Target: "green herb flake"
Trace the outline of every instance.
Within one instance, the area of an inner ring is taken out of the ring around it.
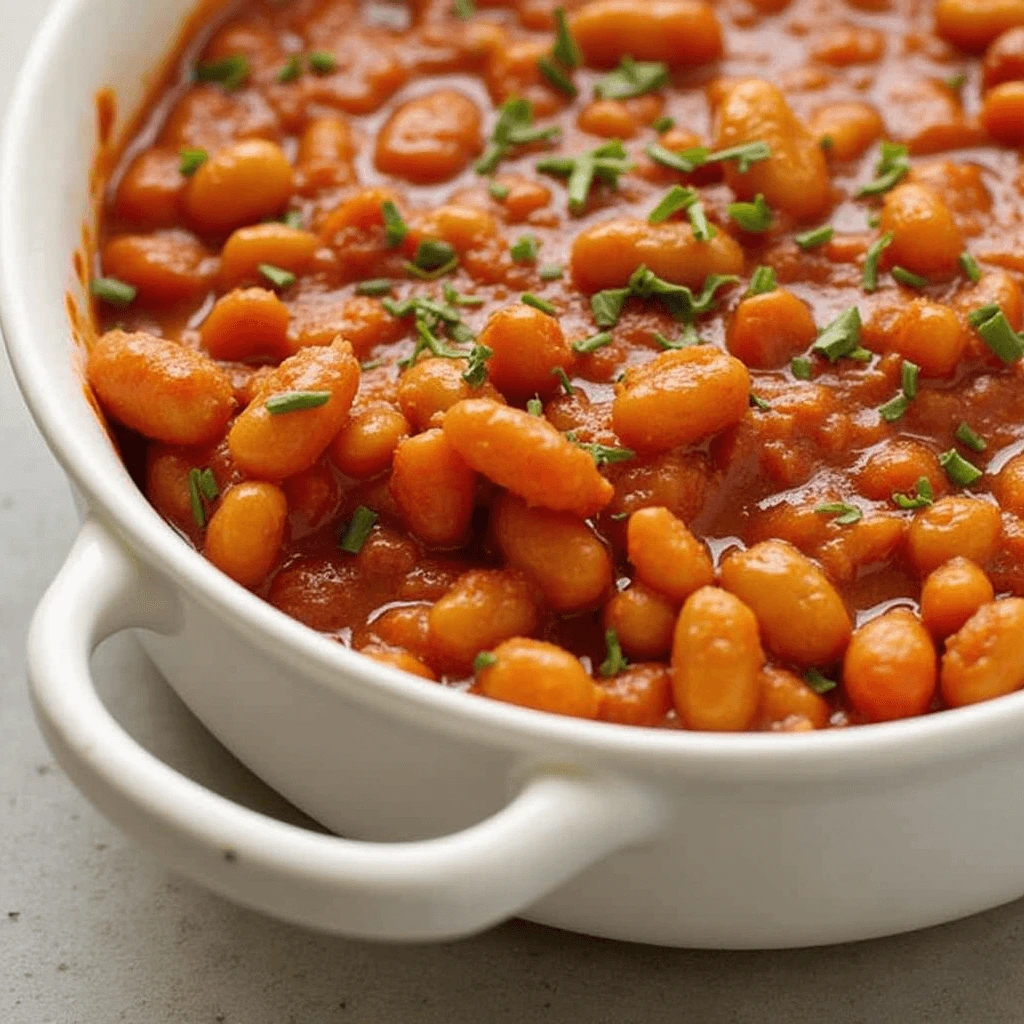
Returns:
[[[884,421],[889,423],[896,422],[904,416],[909,406],[909,400],[905,395],[901,393],[891,399],[879,408],[879,414]]]
[[[339,547],[342,551],[357,556],[361,551],[370,533],[378,518],[378,514],[363,504],[356,508],[345,532],[340,536]]]
[[[543,403],[537,395],[527,401],[526,410],[530,416],[541,417],[543,414]]]
[[[971,312],[968,316],[968,320],[992,352],[1007,365],[1017,362],[1024,356],[1024,341],[1013,329],[1002,310],[993,303]]]
[[[912,400],[917,396],[920,367],[910,360],[904,360],[901,366],[901,385],[903,393],[908,400]]]
[[[523,293],[519,300],[524,304],[532,307],[550,316],[555,316],[557,312],[557,307],[552,303],[531,293]]]
[[[184,147],[179,152],[180,162],[179,167],[181,175],[185,177],[190,177],[195,174],[198,170],[209,158],[208,152],[204,149],[196,147]]]
[[[107,304],[119,308],[124,308],[130,305],[135,299],[137,295],[137,288],[127,283],[112,277],[99,277],[92,280],[90,284],[90,291],[92,295]]]
[[[771,407],[769,402],[752,392],[748,395],[748,403],[751,407],[761,411],[769,411]]]
[[[409,229],[395,203],[391,200],[384,200],[381,204],[381,211],[384,223],[386,235],[386,242],[389,248],[396,248],[402,243],[408,234]]]
[[[834,321],[824,328],[812,347],[812,351],[819,353],[834,364],[840,359],[850,354],[860,347],[861,316],[857,307],[853,306],[839,315]]]
[[[877,290],[878,284],[879,261],[884,250],[893,243],[894,237],[893,232],[888,232],[876,240],[867,250],[864,265],[862,279],[862,287],[864,291],[871,293]]]
[[[939,456],[939,462],[945,471],[948,478],[955,485],[962,488],[969,487],[975,483],[983,476],[983,472],[962,456],[953,448]]]
[[[541,56],[537,61],[537,67],[545,79],[558,91],[570,97],[575,97],[578,93],[578,89],[566,71],[548,56]]]
[[[199,491],[206,500],[213,501],[217,499],[219,495],[219,489],[216,478],[213,472],[210,468],[204,468],[198,471],[197,483]]]
[[[508,198],[512,188],[506,185],[493,180],[488,183],[488,191],[491,197],[500,202]]]
[[[258,265],[257,269],[261,276],[277,289],[287,289],[296,283],[296,275],[289,271],[271,264],[263,263]]]
[[[469,354],[467,368],[460,378],[473,388],[481,386],[487,380],[487,360],[493,356],[493,350],[485,345],[475,344]]]
[[[618,140],[613,140],[592,150],[573,157],[554,157],[537,161],[536,168],[539,172],[567,178],[568,205],[571,213],[577,216],[585,211],[591,189],[595,181],[599,180],[611,187],[617,187],[620,176],[632,170],[633,165],[623,144]]]
[[[405,270],[413,276],[423,279],[435,279],[454,269],[458,262],[458,256],[454,248],[447,242],[435,239],[422,239],[418,245],[412,263],[405,265]]]
[[[804,250],[808,250],[816,248],[829,242],[834,237],[834,230],[832,226],[827,225],[801,233],[794,236],[794,240],[799,247]]]
[[[668,338],[660,332],[652,332],[652,338],[659,347],[665,350],[676,350],[703,343],[692,324],[685,324],[679,337],[672,339]]]
[[[610,464],[620,463],[632,460],[636,457],[636,452],[627,448],[610,446],[579,441],[573,431],[568,431],[565,436],[574,444],[591,455],[596,466],[599,467]]]
[[[309,53],[307,57],[307,63],[310,70],[317,75],[326,75],[335,71],[339,65],[337,59],[331,52],[319,50]]]
[[[542,265],[538,271],[539,277],[544,281],[551,281],[561,279],[564,275],[564,269],[561,265],[551,263]]]
[[[874,180],[860,187],[856,193],[856,197],[862,197],[883,194],[893,188],[910,170],[910,163],[908,157],[908,150],[905,145],[884,141],[881,145],[881,156],[876,168],[876,176]]]
[[[727,215],[732,219],[744,230],[751,233],[763,233],[771,227],[774,218],[773,214],[762,193],[757,193],[753,202],[735,202],[728,205],[726,209]]]
[[[901,266],[896,265],[891,268],[890,272],[892,277],[901,284],[911,288],[920,289],[926,287],[929,283],[926,277],[915,274]]]
[[[950,76],[943,80],[943,84],[952,91],[959,92],[963,88],[969,78],[965,72],[960,72]]]
[[[669,77],[668,65],[661,62],[649,62],[637,61],[627,55],[622,57],[619,66],[599,79],[595,86],[595,93],[599,98],[609,100],[624,100],[657,91],[667,84]]]
[[[553,58],[565,67],[571,69],[579,68],[583,62],[583,56],[579,46],[573,36],[570,28],[567,14],[563,6],[557,6],[553,12],[555,27],[555,40],[551,51]]]
[[[819,670],[815,668],[811,668],[805,674],[804,679],[808,686],[817,694],[823,695],[833,690],[838,686],[837,682],[827,677]]]
[[[303,69],[301,59],[297,54],[290,56],[275,77],[276,82],[280,84],[287,84],[296,81],[301,77]]]
[[[613,339],[613,335],[608,331],[604,331],[590,337],[573,342],[571,347],[576,352],[580,354],[590,354],[612,343]]]
[[[500,107],[489,145],[474,167],[478,174],[484,175],[493,173],[499,163],[517,147],[538,142],[551,142],[560,136],[560,129],[556,126],[545,128],[533,127],[533,109],[529,101],[518,98],[511,98]]]
[[[959,256],[959,263],[965,274],[972,283],[976,283],[981,280],[982,273],[979,265],[976,259],[970,252],[965,250]]]
[[[331,398],[331,391],[294,391],[272,396],[265,401],[264,406],[271,415],[289,414],[298,411],[313,409],[325,405]]]
[[[188,475],[188,482],[190,505],[193,518],[197,526],[201,529],[205,528],[207,520],[206,512],[200,487],[201,470],[197,468],[191,468]]]
[[[510,254],[514,262],[518,264],[531,264],[536,262],[539,250],[539,242],[536,236],[532,234],[525,234],[515,241],[510,247]]]
[[[791,361],[790,368],[793,376],[797,379],[807,381],[812,380],[813,372],[811,360],[805,356],[796,356]]]
[[[596,324],[602,328],[609,328],[615,326],[620,317],[625,301],[630,296],[630,288],[609,289],[595,293],[591,299],[591,308]]]
[[[659,134],[663,134],[673,128],[676,122],[673,117],[665,115],[655,120],[651,125],[652,130]]]
[[[821,150],[826,153],[830,152],[834,149],[835,143],[834,138],[830,135],[827,134],[822,136],[818,143]]]
[[[815,507],[814,512],[820,515],[835,516],[834,523],[840,526],[852,525],[863,519],[863,512],[858,506],[841,501],[822,504]]]
[[[975,432],[966,421],[962,421],[957,428],[954,435],[957,440],[975,452],[980,453],[986,450],[988,446],[986,441]]]
[[[454,0],[452,7],[452,12],[454,16],[462,20],[469,20],[473,18],[476,13],[476,9],[475,0]]]
[[[677,212],[688,209],[692,204],[698,200],[699,195],[695,189],[682,186],[677,184],[673,186],[658,203],[648,216],[648,223],[653,224],[660,224]]]
[[[293,209],[286,212],[283,216],[281,222],[286,226],[295,230],[302,230],[304,227],[304,221],[302,211]]]
[[[926,507],[932,504],[934,498],[933,489],[930,481],[927,477],[923,476],[918,479],[916,486],[916,493],[912,495],[903,493],[893,493],[892,500],[901,510],[914,510]]]
[[[746,293],[747,296],[752,296],[769,293],[777,289],[777,282],[775,270],[771,266],[762,265],[757,267],[752,275],[750,283]]]
[[[387,279],[369,279],[356,284],[355,293],[362,296],[372,296],[377,297],[390,294],[392,290],[392,282]]]
[[[567,396],[571,397],[575,394],[575,390],[564,368],[557,366],[550,371],[552,375],[557,377],[561,388]]]
[[[644,149],[648,157],[653,161],[661,165],[684,174],[689,174],[707,162],[709,151],[701,146],[680,152],[672,151],[659,144],[651,144]]]
[[[497,664],[497,658],[493,653],[486,651],[482,651],[475,656],[473,663],[474,674],[478,674],[491,667]]]
[[[598,672],[602,677],[609,678],[617,675],[627,668],[629,664],[622,651],[616,629],[607,629],[605,633],[606,651],[606,657],[599,667]]]
[[[234,54],[219,60],[200,63],[195,70],[194,78],[198,82],[218,83],[227,91],[233,91],[242,87],[248,80],[251,74],[251,64],[243,54]]]
[[[363,372],[367,372],[381,367],[385,365],[385,361],[379,358],[366,361],[360,363],[360,370]]]

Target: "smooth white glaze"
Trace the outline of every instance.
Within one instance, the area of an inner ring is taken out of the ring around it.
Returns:
[[[813,734],[713,735],[638,729],[548,716],[456,693],[365,660],[290,620],[219,574],[165,525],[133,486],[85,399],[62,300],[76,288],[70,259],[89,213],[87,179],[95,144],[94,92],[113,85],[126,112],[142,101],[146,71],[163,58],[193,0],[140,5],[129,0],[63,0],[51,14],[27,61],[9,117],[0,168],[0,300],[9,354],[33,415],[94,517],[36,619],[29,652],[34,695],[47,736],[71,775],[98,806],[179,869],[253,907],[341,933],[405,939],[461,935],[509,914],[608,937],[690,946],[768,947],[845,941],[934,924],[1005,902],[1024,894],[1024,694],[906,722]],[[401,843],[392,851],[300,833],[215,799],[149,758],[112,721],[95,698],[86,666],[92,643],[129,625],[160,628],[140,635],[151,656],[188,706],[237,756],[296,804],[336,831],[371,841],[443,840]]]

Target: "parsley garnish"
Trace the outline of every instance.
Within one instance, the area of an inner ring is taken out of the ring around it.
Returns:
[[[983,472],[963,457],[954,448],[938,456],[940,465],[942,466],[951,482],[960,487],[969,487],[983,476]]]
[[[728,216],[738,223],[743,230],[752,233],[761,233],[767,231],[773,222],[773,214],[762,193],[757,193],[753,202],[735,202],[728,205],[726,209]]]
[[[264,405],[270,415],[278,415],[317,408],[326,404],[331,398],[331,391],[292,391],[272,396],[264,401]]]
[[[843,502],[832,502],[816,506],[814,510],[816,514],[835,516],[834,521],[836,525],[843,526],[855,524],[863,518],[863,512],[858,506]]]
[[[130,305],[135,299],[137,295],[137,288],[127,283],[112,277],[101,277],[92,279],[90,286],[90,291],[93,296],[108,304],[117,308],[124,308]]]
[[[387,247],[394,248],[399,246],[407,236],[409,229],[395,203],[391,200],[384,200],[381,205],[381,210],[385,228]]]
[[[607,629],[605,633],[607,656],[598,669],[600,675],[607,678],[617,675],[627,668],[629,664],[622,652],[616,629]]]
[[[888,232],[873,242],[866,252],[862,278],[862,287],[864,291],[871,293],[877,289],[878,279],[878,269],[879,261],[884,250],[893,242],[894,236],[892,232]]]
[[[577,215],[584,211],[595,179],[599,179],[612,187],[617,187],[620,176],[632,169],[633,165],[628,158],[628,153],[620,140],[613,140],[591,151],[583,153],[576,157],[552,157],[537,162],[536,169],[541,172],[568,178],[568,203],[570,212]]]
[[[958,441],[979,454],[987,449],[987,442],[974,431],[966,421],[962,421],[957,428],[954,435]]]
[[[190,177],[195,174],[202,165],[207,162],[209,155],[205,149],[194,147],[186,147],[179,150],[180,162],[180,173],[185,177]]]
[[[770,266],[762,265],[756,268],[752,276],[746,295],[751,296],[768,293],[777,289],[777,281],[774,269]]]
[[[349,554],[358,555],[361,551],[372,529],[378,518],[377,513],[365,506],[361,505],[356,508],[346,529],[339,539],[339,548]]]
[[[213,82],[222,85],[225,90],[230,91],[237,90],[247,82],[251,74],[251,64],[243,54],[234,54],[219,60],[200,63],[195,70],[194,77],[197,82]]]
[[[532,234],[526,234],[517,239],[510,247],[510,254],[514,262],[521,264],[531,264],[536,262],[539,249],[539,243],[537,237]]]
[[[812,347],[812,351],[819,353],[833,363],[844,357],[848,357],[860,347],[861,318],[858,307],[854,306],[845,311],[822,330]]]
[[[881,156],[876,168],[876,178],[871,182],[860,187],[856,193],[857,197],[882,194],[893,188],[910,170],[907,146],[886,141],[881,143]]]
[[[828,225],[827,225],[801,233],[794,236],[794,240],[799,247],[804,250],[809,250],[820,246],[830,241],[834,234],[834,229]]]
[[[900,508],[904,510],[914,510],[929,506],[933,503],[933,489],[930,481],[927,477],[923,476],[918,479],[916,487],[916,495],[911,495],[897,492],[892,495],[893,502]]]
[[[620,100],[635,97],[656,91],[664,86],[668,81],[669,70],[667,64],[660,62],[646,62],[636,61],[627,55],[622,57],[618,67],[598,80],[595,86],[595,92],[601,99]]]
[[[526,99],[512,98],[499,107],[498,118],[492,133],[491,140],[483,155],[474,166],[477,173],[484,175],[492,173],[501,161],[516,147],[542,141],[552,141],[560,135],[560,129],[556,126],[545,128],[533,127],[533,107]]]

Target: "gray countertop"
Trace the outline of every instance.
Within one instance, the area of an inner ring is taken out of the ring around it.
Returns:
[[[882,1022],[1014,1022],[1024,1020],[1024,902],[944,927],[893,939],[829,949],[765,953],[720,953],[655,949],[589,939],[516,921],[472,940],[442,945],[387,947],[310,934],[233,906],[173,875],[126,840],[87,804],[52,761],[32,718],[24,678],[24,635],[31,611],[76,533],[73,509],[63,477],[29,421],[4,358],[0,357],[0,806],[0,1020],[4,1024],[275,1024],[337,1022],[376,1024],[551,1021],[620,1024],[690,1021],[771,1024]],[[294,819],[297,815],[217,745],[172,695],[130,640],[116,637],[101,650],[97,663],[104,696],[119,719],[149,748],[196,779],[253,807]],[[6,3],[0,38],[0,109],[4,107],[14,68],[48,0]]]

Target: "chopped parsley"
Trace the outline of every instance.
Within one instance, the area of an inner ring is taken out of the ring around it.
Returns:
[[[491,174],[502,160],[517,147],[538,142],[551,142],[560,135],[560,129],[556,126],[545,128],[533,127],[533,109],[531,103],[525,99],[511,98],[499,108],[497,121],[493,130],[490,142],[481,158],[474,165],[477,173],[483,175]]]
[[[461,376],[464,381],[472,387],[479,387],[487,380],[487,360],[493,356],[493,350],[485,345],[475,344],[469,354],[467,368]]]
[[[811,360],[805,356],[798,356],[791,359],[790,369],[793,376],[797,379],[808,381],[812,379],[813,371]]]
[[[761,411],[769,411],[771,407],[769,402],[752,392],[748,395],[748,403],[751,407]]]
[[[333,54],[328,51],[318,50],[308,54],[307,59],[307,63],[310,70],[317,75],[326,75],[335,71],[339,65],[337,59]]]
[[[856,505],[840,501],[822,504],[815,507],[814,512],[821,515],[835,516],[834,523],[840,526],[852,525],[863,519],[863,511]]]
[[[356,508],[346,529],[339,539],[339,548],[343,551],[353,555],[359,555],[370,533],[378,518],[378,514],[363,504]]]
[[[369,279],[357,284],[355,289],[356,295],[369,296],[381,296],[389,294],[392,289],[392,282],[387,279]]]
[[[99,277],[92,280],[90,284],[90,291],[92,295],[109,305],[119,308],[124,308],[130,305],[137,296],[137,288],[127,283],[112,277]]]
[[[564,268],[558,264],[544,264],[539,268],[538,273],[540,278],[545,281],[549,281],[561,279],[564,275]]]
[[[927,278],[916,274],[899,265],[896,265],[891,268],[890,273],[895,280],[902,284],[917,289],[925,288],[929,283]]]
[[[897,185],[909,171],[911,166],[908,157],[908,150],[905,145],[884,141],[881,145],[881,157],[875,168],[876,178],[861,187],[856,192],[857,197],[883,194]]]
[[[541,73],[550,84],[559,91],[570,97],[574,97],[578,94],[578,90],[568,73],[556,62],[548,56],[541,56],[537,61],[537,66]]]
[[[550,371],[552,375],[557,377],[561,388],[567,396],[571,397],[575,395],[575,390],[564,368],[557,366]]]
[[[209,158],[209,154],[205,149],[196,147],[186,147],[179,150],[180,163],[179,167],[181,175],[185,177],[190,177],[195,174],[198,170]]]
[[[574,351],[580,354],[590,354],[612,343],[613,339],[613,335],[608,331],[604,331],[590,337],[573,342],[571,346]]]
[[[584,212],[594,180],[600,180],[612,187],[617,187],[620,176],[634,168],[621,141],[613,140],[590,151],[582,153],[575,157],[552,157],[540,161],[535,165],[539,172],[567,178],[568,202],[570,212],[577,216]]]
[[[551,53],[553,58],[567,68],[572,69],[580,67],[583,62],[583,56],[579,46],[571,32],[564,6],[557,6],[553,12],[555,24],[555,40]]]
[[[598,326],[605,328],[611,327],[618,321],[626,298],[631,296],[644,299],[657,298],[662,301],[677,320],[688,323],[713,308],[716,290],[727,284],[738,282],[739,278],[734,275],[711,274],[706,278],[700,293],[696,297],[690,288],[663,280],[645,266],[640,266],[631,276],[625,288],[611,289],[596,293],[591,300],[591,308]]]
[[[506,185],[493,180],[488,185],[488,191],[491,197],[500,202],[508,198],[512,188]]]
[[[285,84],[293,82],[301,77],[303,70],[301,59],[298,54],[293,54],[280,69],[275,77],[276,82],[280,84]]]
[[[805,674],[804,679],[808,686],[817,694],[823,695],[833,690],[838,686],[837,682],[827,677],[819,670],[815,668],[811,668]]]
[[[804,250],[809,250],[820,246],[830,241],[834,234],[834,228],[828,224],[817,228],[795,235],[794,240],[799,247]]]
[[[854,306],[845,311],[822,330],[812,347],[813,351],[825,357],[832,364],[844,357],[848,357],[860,348],[861,317],[858,308]]]
[[[980,453],[986,450],[988,446],[986,441],[975,432],[966,421],[962,421],[957,428],[954,435],[957,440],[975,452]]]
[[[606,651],[606,658],[598,668],[599,675],[607,678],[615,676],[622,672],[629,664],[622,651],[616,629],[607,629],[605,633]]]
[[[391,200],[384,200],[381,204],[381,211],[385,227],[386,241],[389,248],[396,248],[402,243],[408,234],[409,229],[395,203]]]
[[[595,92],[599,98],[610,100],[619,100],[631,98],[654,92],[661,88],[668,82],[669,74],[668,65],[662,62],[649,62],[637,61],[625,54],[621,59],[619,66],[599,79],[595,86]]]
[[[474,673],[478,674],[486,669],[491,667],[497,664],[497,658],[493,653],[486,651],[482,651],[475,656],[473,663],[473,667]]]
[[[532,234],[525,234],[515,241],[510,247],[510,254],[514,262],[521,264],[531,264],[536,262],[539,250],[539,242],[536,236]]]
[[[715,162],[736,161],[738,173],[746,173],[752,164],[769,158],[771,154],[770,148],[766,142],[760,140],[717,151],[711,151],[704,147],[695,147],[678,152],[672,151],[658,144],[649,145],[645,151],[652,160],[669,168],[687,174],[704,165]]]
[[[965,274],[972,283],[976,283],[981,279],[982,273],[979,265],[976,259],[969,251],[965,250],[959,256],[959,263]]]
[[[992,352],[1007,365],[1017,362],[1024,356],[1024,339],[1014,331],[1002,310],[996,304],[989,304],[971,312],[968,316],[968,320]]]
[[[522,303],[537,309],[542,312],[550,316],[556,316],[557,310],[554,304],[531,293],[523,293],[520,299]]]
[[[914,510],[926,507],[932,504],[934,497],[933,490],[930,480],[923,475],[917,481],[915,494],[893,493],[892,500],[902,510]]]
[[[285,289],[290,287],[296,283],[296,275],[290,271],[267,263],[262,263],[258,265],[257,269],[261,276],[267,280],[274,288],[281,289]]]
[[[957,486],[962,488],[971,486],[983,476],[983,472],[962,456],[955,449],[951,449],[939,456],[939,462],[951,482]]]
[[[412,262],[404,264],[406,271],[413,276],[428,280],[439,278],[454,269],[458,263],[458,256],[453,246],[444,241],[436,239],[422,239],[418,245]]]
[[[671,129],[675,126],[675,119],[670,116],[666,115],[658,118],[651,124],[652,130],[659,134],[663,134]]]
[[[270,415],[280,415],[317,408],[327,404],[331,397],[331,391],[292,391],[272,396],[264,401],[264,405]]]
[[[870,245],[866,253],[862,279],[862,286],[863,290],[870,293],[877,290],[879,263],[883,251],[891,245],[894,239],[893,232],[887,232]]]
[[[242,87],[250,77],[252,69],[249,60],[242,54],[234,54],[219,60],[200,63],[195,70],[194,77],[195,81],[220,84],[226,91],[234,91]]]
[[[753,202],[735,202],[728,205],[726,209],[728,216],[732,219],[744,230],[751,233],[763,233],[771,227],[774,218],[773,214],[762,193],[757,193]]]
[[[777,289],[777,281],[775,271],[771,266],[761,265],[756,268],[752,276],[746,295],[751,296],[768,293]]]
[[[458,18],[462,20],[469,20],[475,15],[476,11],[475,0],[453,0],[452,13]]]

